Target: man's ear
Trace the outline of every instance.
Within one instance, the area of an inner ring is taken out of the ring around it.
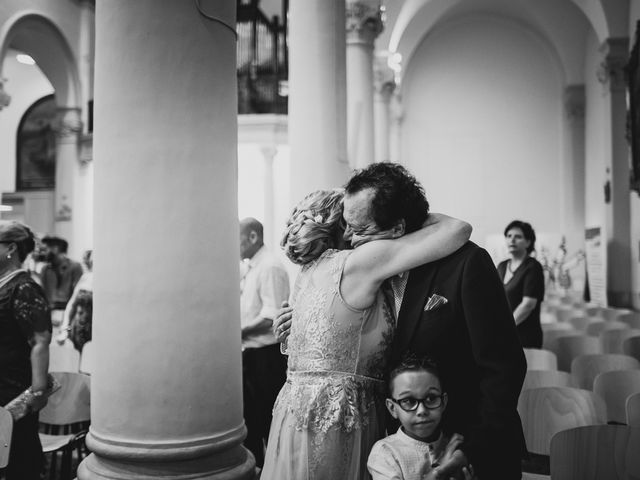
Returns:
[[[253,229],[249,234],[248,238],[250,242],[250,243],[255,244],[258,240],[258,235]]]
[[[406,228],[406,224],[404,219],[400,219],[392,228],[391,230],[392,234],[392,238],[397,238],[402,237],[405,233]]]
[[[389,412],[393,417],[393,418],[398,419],[398,414],[396,410],[396,406],[394,402],[391,399],[387,398],[386,401],[386,406]]]

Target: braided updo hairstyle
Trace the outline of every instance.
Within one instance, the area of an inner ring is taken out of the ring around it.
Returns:
[[[338,248],[341,244],[344,232],[343,209],[342,200],[345,192],[341,189],[320,190],[307,195],[293,210],[289,218],[280,244],[288,258],[293,262],[300,265],[306,264],[316,259],[326,250],[332,248]]]

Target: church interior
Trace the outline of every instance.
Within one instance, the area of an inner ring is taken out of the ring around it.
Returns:
[[[530,222],[537,232],[537,259],[546,270],[546,293],[541,315],[551,366],[536,352],[526,352],[530,371],[556,370],[564,388],[577,387],[572,360],[580,354],[619,354],[637,359],[625,369],[640,370],[640,340],[640,330],[640,0],[25,0],[0,1],[0,219],[24,222],[40,236],[55,235],[69,241],[69,257],[79,261],[86,250],[93,250],[95,292],[90,389],[90,427],[80,449],[70,453],[78,479],[256,479],[254,460],[244,447],[240,322],[238,254],[238,219],[255,216],[264,226],[264,242],[276,252],[290,209],[310,191],[343,186],[352,171],[386,160],[405,166],[423,185],[432,210],[466,220],[474,227],[471,240],[487,250],[496,264],[507,257],[503,229],[513,218]],[[565,423],[540,441],[535,419],[562,416],[535,389],[552,385],[528,372],[519,405],[529,452],[550,456],[553,478],[597,478],[562,475],[552,449],[572,425]],[[634,454],[604,450],[615,443],[600,437],[595,443],[621,480],[640,475]],[[640,415],[609,418],[599,410],[588,424],[625,426],[614,438],[640,445]],[[595,337],[581,353],[559,340],[568,333]],[[624,339],[601,336],[604,330],[628,330]],[[279,252],[292,280],[298,270]],[[522,478],[551,478],[532,471]],[[640,395],[640,379],[636,386],[626,396]]]

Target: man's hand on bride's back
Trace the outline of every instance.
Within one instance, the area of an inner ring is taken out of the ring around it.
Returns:
[[[292,317],[293,307],[289,306],[289,302],[283,302],[281,307],[278,311],[276,318],[273,323],[273,332],[275,337],[278,342],[282,342],[289,336],[291,327],[291,321]]]

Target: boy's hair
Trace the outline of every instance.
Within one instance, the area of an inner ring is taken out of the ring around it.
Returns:
[[[399,375],[406,372],[414,372],[425,371],[435,376],[439,380],[441,385],[443,384],[439,370],[435,362],[431,359],[425,356],[420,356],[412,352],[408,352],[402,357],[400,361],[389,373],[388,386],[388,391],[389,395],[392,395],[393,383],[394,379]]]

